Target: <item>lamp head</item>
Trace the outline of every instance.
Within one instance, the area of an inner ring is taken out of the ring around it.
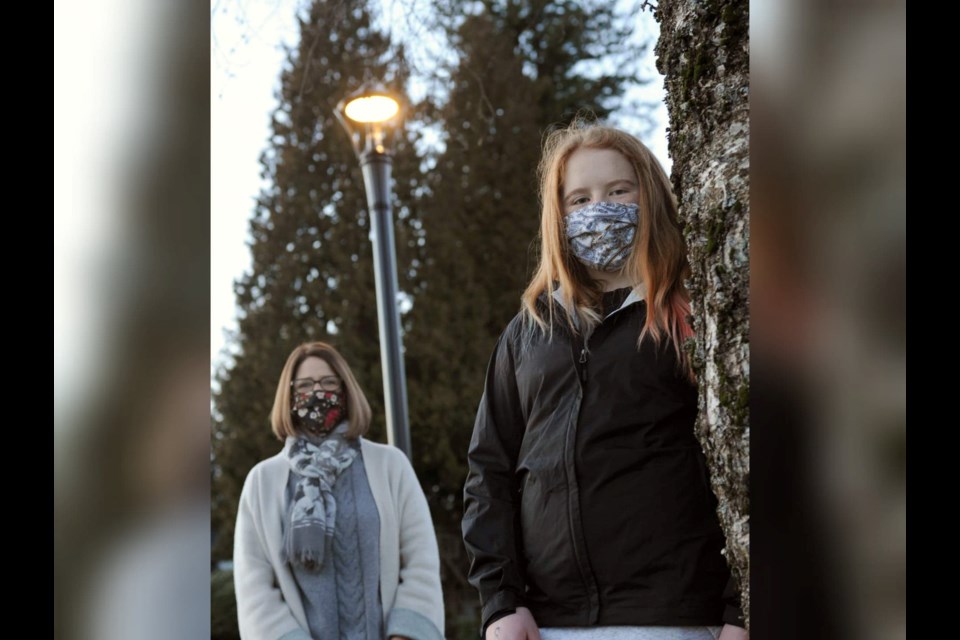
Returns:
[[[365,85],[342,100],[337,106],[336,114],[341,123],[347,131],[355,150],[358,155],[368,152],[380,154],[389,154],[391,138],[399,121],[399,116],[401,108],[399,100],[378,83]]]

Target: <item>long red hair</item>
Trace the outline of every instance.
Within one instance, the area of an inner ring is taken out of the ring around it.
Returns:
[[[638,344],[648,337],[658,345],[665,339],[670,339],[683,369],[692,378],[692,368],[681,345],[694,334],[687,319],[690,312],[689,296],[682,282],[689,272],[685,243],[678,220],[676,202],[669,179],[657,159],[647,147],[632,135],[607,126],[575,122],[570,127],[552,132],[546,138],[538,171],[540,200],[542,204],[540,237],[541,247],[539,266],[522,297],[522,307],[527,319],[550,333],[557,313],[553,292],[558,284],[563,305],[560,311],[572,331],[590,331],[601,319],[596,310],[603,292],[601,284],[593,280],[569,248],[564,228],[563,182],[569,157],[580,148],[613,149],[622,154],[633,166],[639,185],[640,218],[633,249],[624,270],[635,287],[646,287],[647,320],[638,337]],[[546,319],[536,304],[543,295],[547,308]]]

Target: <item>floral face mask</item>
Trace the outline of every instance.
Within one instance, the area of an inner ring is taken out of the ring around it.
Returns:
[[[342,392],[318,389],[307,393],[299,393],[295,395],[291,412],[296,424],[313,435],[326,436],[339,424],[347,418],[347,410]]]

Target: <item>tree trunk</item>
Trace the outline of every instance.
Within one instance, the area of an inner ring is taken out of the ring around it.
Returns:
[[[696,337],[691,353],[700,385],[697,433],[709,462],[713,488],[719,500],[719,516],[727,541],[725,555],[741,590],[744,615],[749,623],[749,257],[749,88],[748,5],[746,1],[696,0],[663,1],[654,9],[662,31],[656,48],[658,69],[666,78],[667,103],[670,119],[669,150],[673,160],[672,177],[690,257],[691,276],[688,282]]]

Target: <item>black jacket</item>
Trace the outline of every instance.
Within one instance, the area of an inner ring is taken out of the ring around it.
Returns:
[[[649,338],[637,349],[637,340],[645,318],[646,304],[633,296],[617,307],[629,290],[604,294],[613,310],[584,342],[558,324],[551,341],[541,330],[526,328],[521,314],[514,318],[498,341],[489,367],[468,455],[469,471],[465,486],[464,540],[471,560],[469,580],[481,593],[483,628],[497,615],[523,605],[529,608],[539,626],[744,624],[722,550],[724,543],[704,456],[692,430],[697,411],[697,388],[679,371],[672,343],[665,341],[657,348]]]

